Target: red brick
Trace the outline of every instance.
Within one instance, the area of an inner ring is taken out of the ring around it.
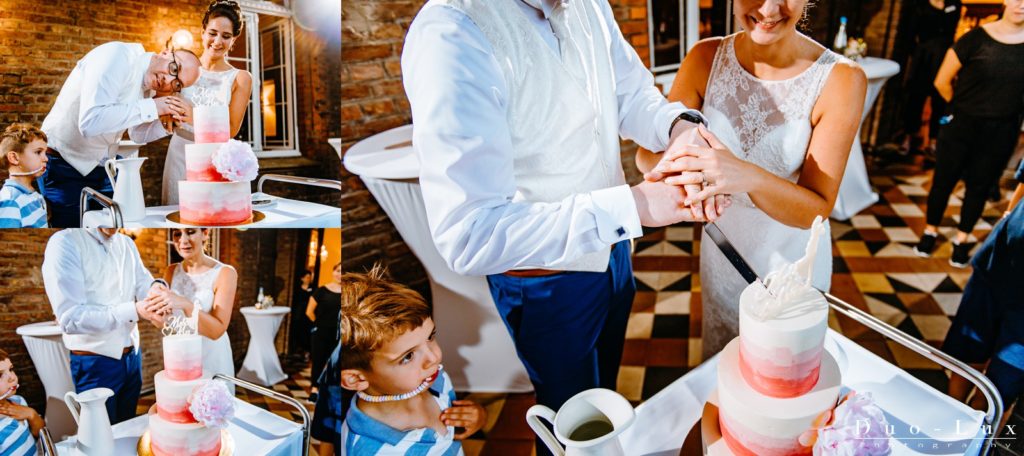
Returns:
[[[383,64],[376,62],[369,63],[353,64],[348,67],[353,81],[365,81],[381,79],[386,75]]]
[[[342,121],[359,121],[362,117],[362,112],[358,105],[353,104],[349,105],[342,105]]]
[[[646,21],[630,20],[632,21],[623,22],[619,24],[621,30],[624,35],[629,35],[639,33],[647,33],[648,25]]]
[[[401,77],[402,74],[401,63],[400,59],[392,59],[384,62],[384,66],[388,76],[393,77]]]
[[[388,23],[384,24],[380,24],[372,27],[369,38],[375,40],[384,40],[401,39],[405,37],[406,29],[400,25],[395,23]]]
[[[379,44],[375,45],[367,45],[347,46],[342,49],[342,57],[343,61],[362,61],[383,58],[392,55],[391,45],[387,44]]]
[[[633,7],[629,9],[629,19],[640,19],[647,20],[647,11],[646,7]]]
[[[369,117],[387,115],[393,113],[395,109],[394,103],[390,100],[382,100],[365,103],[362,106],[362,111]]]

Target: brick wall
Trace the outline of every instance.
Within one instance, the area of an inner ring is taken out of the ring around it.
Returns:
[[[411,122],[408,102],[401,81],[400,57],[405,35],[414,16],[424,2],[419,0],[391,1],[349,0],[342,3],[342,37],[345,43],[342,53],[342,135],[343,153],[353,144],[369,136]],[[343,190],[342,198],[343,268],[347,271],[361,271],[378,261],[385,263],[395,279],[412,286],[424,294],[427,290],[426,277],[421,265],[402,240],[391,222],[358,177],[342,168]],[[646,10],[646,0],[613,0],[611,4],[625,36],[634,46],[645,62],[649,61]],[[635,144],[623,142],[623,165],[631,182],[639,179],[634,163]]]
[[[42,123],[76,61],[97,45],[113,40],[142,43],[149,52],[161,50],[167,38],[175,31],[183,28],[191,31],[196,41],[194,51],[200,52],[199,36],[202,16],[209,2],[205,0],[96,0],[92,1],[54,0],[41,9],[38,2],[27,0],[0,0],[0,127],[15,122]],[[295,54],[300,146],[305,158],[313,160],[303,168],[284,170],[285,174],[296,174],[337,179],[340,164],[336,153],[327,143],[327,138],[340,136],[340,38],[339,25],[333,24],[315,33],[296,28]],[[169,138],[143,146],[139,154],[149,158],[143,167],[143,182],[147,205],[157,205],[161,194],[162,172]],[[339,205],[338,193],[300,187],[286,195],[334,205]],[[291,161],[263,161],[260,166],[266,170],[287,166]]]

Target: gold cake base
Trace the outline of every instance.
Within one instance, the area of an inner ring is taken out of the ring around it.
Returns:
[[[226,429],[221,431],[221,446],[219,456],[232,456],[234,452],[235,443],[233,438],[229,432]],[[137,448],[137,454],[140,456],[154,456],[151,446],[151,441],[150,430],[147,429],[138,441]]]
[[[261,221],[267,217],[263,212],[256,210],[252,210],[252,217],[247,221],[241,223],[224,225],[194,224],[186,221],[182,221],[180,211],[175,211],[168,214],[165,216],[166,221],[185,225],[201,227],[238,227],[250,225]]]

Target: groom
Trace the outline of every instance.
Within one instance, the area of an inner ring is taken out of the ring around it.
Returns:
[[[133,240],[112,228],[62,230],[54,234],[47,243],[42,269],[45,291],[63,333],[64,344],[71,351],[70,360],[71,373],[77,394],[98,387],[110,388],[115,394],[105,402],[111,425],[135,417],[142,382],[142,371],[137,322],[140,318],[160,322],[168,309],[151,303],[148,297],[158,290],[167,289],[164,280],[155,280],[143,264]]]
[[[200,61],[189,50],[166,50],[158,54],[146,52],[140,43],[109,42],[96,47],[79,60],[63,86],[41,129],[48,135],[49,163],[42,179],[41,191],[47,201],[51,227],[78,227],[80,196],[83,187],[90,187],[112,197],[113,189],[102,164],[115,157],[118,144],[127,128],[131,140],[137,143],[152,142],[170,134],[160,122],[159,116],[170,115],[176,118],[185,114],[185,102],[172,94],[195,83],[199,76]]]
[[[615,389],[628,316],[635,290],[630,259],[630,240],[644,235],[640,226],[659,226],[702,219],[696,208],[685,207],[682,189],[659,182],[644,182],[632,187],[626,184],[620,158],[620,134],[648,149],[674,151],[692,142],[701,114],[666,100],[653,84],[653,78],[619,30],[607,2],[588,0],[559,1],[555,0],[432,0],[419,12],[408,33],[402,57],[403,76],[415,126],[413,142],[423,164],[420,179],[431,234],[442,257],[456,273],[486,276],[494,301],[534,385],[538,402],[556,409],[577,392],[596,387]]]

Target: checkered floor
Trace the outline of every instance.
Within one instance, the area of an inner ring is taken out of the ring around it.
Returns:
[[[289,375],[287,379],[272,386],[273,390],[296,399],[304,405],[312,416],[314,409],[314,404],[307,401],[310,384],[310,375],[311,367],[309,363],[290,356],[282,356],[282,367],[285,373]],[[291,421],[302,423],[301,413],[292,406],[259,394],[236,388],[236,397],[246,402],[267,410]],[[154,392],[141,396],[137,408],[137,414],[147,413],[150,408],[155,402]],[[313,444],[310,449],[310,456],[318,456],[318,441],[312,440]]]
[[[920,159],[915,162],[881,164],[874,167],[872,182],[880,197],[879,202],[846,222],[832,221],[834,268],[831,293],[907,333],[937,347],[941,346],[971,271],[954,268],[948,262],[955,223],[959,218],[961,188],[952,196],[934,257],[922,260],[911,251],[925,225],[924,213],[931,172],[922,172]],[[617,390],[636,404],[649,398],[701,362],[701,304],[699,282],[699,242],[692,226],[682,225],[650,231],[636,243],[633,261],[638,289],[629,322]],[[531,394],[493,395],[474,394],[470,397],[488,407],[489,421],[483,430],[464,442],[466,455],[530,455],[533,450],[533,435],[523,418],[527,409],[534,403]],[[934,363],[844,317],[834,315],[830,324],[837,330],[883,358],[943,392],[948,386],[948,376]],[[1007,206],[1006,199],[998,203],[989,203],[970,240],[983,240]],[[1024,454],[1022,438],[1001,454]],[[1010,423],[1024,424],[1024,418],[1016,415]],[[1012,184],[1004,178],[1004,189]]]

